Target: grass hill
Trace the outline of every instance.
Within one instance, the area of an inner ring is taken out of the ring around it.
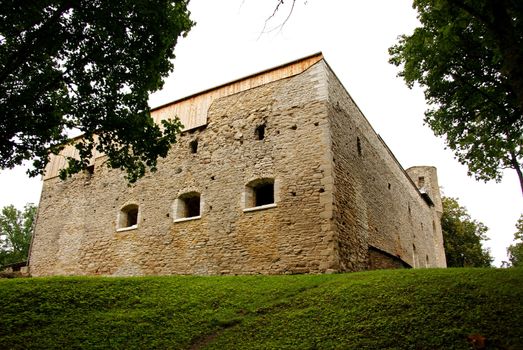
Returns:
[[[193,276],[149,277],[136,278],[65,277],[0,280],[0,349],[7,349],[261,349],[523,349],[523,269],[421,269],[417,270],[395,270],[329,275],[254,276],[199,277]]]

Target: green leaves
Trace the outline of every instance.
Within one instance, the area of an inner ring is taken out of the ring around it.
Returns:
[[[42,172],[48,160],[48,152],[57,153],[64,147],[70,130],[78,130],[84,134],[84,141],[74,146],[80,151],[81,159],[71,161],[61,175],[66,176],[86,168],[94,149],[108,154],[110,166],[127,170],[131,183],[144,174],[146,168],[154,169],[158,157],[165,157],[179,130],[174,123],[169,129],[162,129],[153,122],[147,102],[150,93],[162,87],[163,80],[173,68],[174,48],[179,36],[185,36],[194,24],[190,19],[186,0],[171,1],[163,0],[127,0],[118,2],[69,0],[47,0],[36,3],[7,0],[0,10],[0,37],[6,40],[0,40],[0,111],[4,117],[0,123],[0,168],[11,168],[26,159],[33,159],[33,176]],[[95,143],[94,134],[99,136]]]
[[[443,209],[443,214],[441,220],[444,242],[445,253],[448,267],[490,267],[493,260],[489,251],[482,248],[481,242],[487,240],[486,233],[489,229],[482,223],[472,219],[465,208],[460,206],[456,199],[448,197],[442,197]]]
[[[507,250],[508,255],[511,266],[516,267],[523,267],[523,215],[521,215],[516,225],[517,231],[514,235],[516,242],[508,247]]]
[[[470,175],[474,175],[479,180],[500,180],[503,168],[514,168],[520,177],[520,183],[523,190],[523,177],[520,164],[523,158],[523,105],[520,98],[523,94],[523,89],[519,89],[517,83],[519,73],[509,69],[511,60],[518,61],[520,67],[523,62],[523,52],[520,47],[523,42],[523,28],[520,24],[523,7],[511,1],[473,0],[414,0],[421,26],[410,36],[404,35],[399,38],[398,43],[389,49],[390,63],[403,68],[399,74],[410,88],[417,82],[424,90],[426,99],[430,107],[425,114],[425,121],[437,136],[444,136],[447,144],[461,163],[468,165]],[[495,24],[502,20],[507,12],[511,14],[504,26],[510,27],[505,36],[511,36],[502,40]],[[515,53],[509,54],[504,43],[508,41],[520,43]]]
[[[35,218],[37,207],[32,204],[27,204],[21,212],[12,205],[7,206],[3,208],[0,214],[0,268],[5,265],[24,261],[28,259],[29,248],[32,236],[33,224]]]

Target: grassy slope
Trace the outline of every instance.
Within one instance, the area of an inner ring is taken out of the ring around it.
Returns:
[[[242,348],[287,349],[471,349],[466,337],[478,333],[487,338],[487,348],[523,349],[523,269],[442,269],[438,270],[400,270],[330,275],[210,277],[84,278],[52,278],[0,280],[0,349],[55,348],[196,349],[237,349]]]

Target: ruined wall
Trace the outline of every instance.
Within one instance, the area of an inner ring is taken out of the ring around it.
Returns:
[[[104,167],[105,157],[96,158],[94,175],[80,174],[64,181],[52,177],[44,182],[37,226],[30,259],[31,272],[34,276],[49,275],[97,275],[202,274],[298,273],[334,271],[338,269],[331,224],[332,210],[332,175],[326,101],[327,93],[322,65],[315,65],[299,75],[214,100],[208,112],[206,126],[184,132],[166,159],[160,162],[156,173],[147,175],[135,185],[128,186],[122,172]],[[257,178],[275,178],[275,207],[251,212],[243,212],[243,193],[248,182]],[[201,194],[201,218],[174,223],[174,204],[178,195],[193,191]],[[117,230],[118,212],[127,204],[136,204],[139,208],[137,229]],[[264,140],[256,140],[255,128],[265,123]],[[189,144],[197,139],[197,151],[193,154]]]
[[[338,252],[342,270],[360,270],[381,262],[369,260],[385,260],[388,256],[396,257],[414,267],[442,267],[446,264],[441,259],[443,247],[433,245],[441,236],[441,229],[433,207],[428,205],[385,144],[372,128],[332,71],[327,67],[326,72],[329,83],[329,118],[331,125],[331,132],[334,174],[334,224],[339,243]],[[380,251],[384,253],[382,257],[377,258]],[[369,248],[376,248],[369,255]]]

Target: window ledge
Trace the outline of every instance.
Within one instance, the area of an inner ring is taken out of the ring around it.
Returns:
[[[201,219],[201,215],[197,216],[183,218],[179,218],[174,220],[175,223],[188,221]]]
[[[253,207],[243,209],[243,212],[251,212],[255,211],[264,210],[277,207],[276,203],[273,203],[269,204]]]
[[[127,227],[119,228],[115,231],[119,232],[126,231],[137,229],[138,225],[134,225]]]

